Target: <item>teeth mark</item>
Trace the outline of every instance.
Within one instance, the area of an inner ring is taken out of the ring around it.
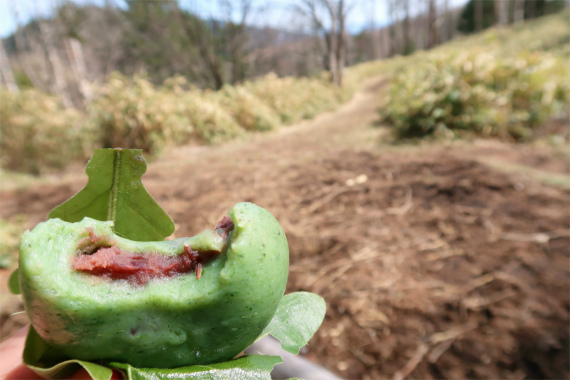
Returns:
[[[135,253],[122,250],[113,242],[108,242],[106,237],[96,236],[92,229],[87,229],[89,236],[80,243],[79,254],[72,259],[72,270],[88,273],[112,280],[126,280],[137,285],[145,285],[150,279],[170,277],[195,271],[197,280],[201,278],[203,270],[203,264],[221,253],[213,250],[203,252],[192,250],[190,244],[185,244],[182,254],[172,256],[168,256],[155,253]],[[234,229],[234,225],[230,217],[226,216],[216,224],[215,232],[226,241],[230,232]]]
[[[155,278],[170,277],[180,274],[188,273],[197,270],[198,265],[200,265],[200,275],[202,258],[200,252],[192,250],[190,245],[186,244],[182,254],[174,256],[167,256],[156,253],[141,254],[124,251],[117,246],[100,248],[91,255],[79,255],[75,257],[72,262],[72,266],[73,270],[84,272],[113,280],[124,279],[138,285],[144,285],[150,280]]]

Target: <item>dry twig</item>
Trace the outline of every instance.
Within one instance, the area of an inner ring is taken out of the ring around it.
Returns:
[[[402,380],[406,378],[417,366],[423,359],[425,355],[429,350],[429,346],[422,342],[418,346],[414,354],[406,364],[403,368],[396,372],[393,377],[393,380]]]
[[[430,336],[429,342],[434,345],[442,342],[454,339],[461,335],[465,333],[474,330],[479,326],[475,323],[471,322],[461,326],[456,326],[446,331],[435,333]]]
[[[503,233],[500,237],[501,239],[506,240],[524,242],[533,242],[541,244],[547,244],[550,240],[563,237],[570,237],[570,231],[566,230],[562,230],[560,231],[553,231],[545,233],[533,233],[529,234],[515,233]]]
[[[301,211],[304,214],[309,214],[314,212],[326,204],[332,201],[333,199],[342,194],[352,192],[360,192],[363,188],[342,188],[330,193],[322,198],[318,201],[314,202],[311,206]]]
[[[413,205],[412,196],[413,196],[412,192],[412,188],[409,186],[406,187],[405,201],[403,205],[399,207],[390,208],[386,209],[388,214],[397,215],[404,215],[410,210]]]

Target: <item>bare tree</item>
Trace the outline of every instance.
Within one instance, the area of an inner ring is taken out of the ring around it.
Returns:
[[[337,17],[335,13],[335,8],[331,1],[325,0],[319,0],[320,4],[324,7],[329,15],[330,29],[327,31],[325,31],[325,42],[327,47],[327,51],[328,65],[331,76],[331,80],[334,84],[338,82],[338,72],[336,55],[337,47],[336,28],[337,30]],[[309,0],[305,1],[308,2]]]
[[[84,17],[79,16],[78,9],[69,0],[65,0],[58,5],[57,13],[53,23],[59,27],[60,31],[58,39],[62,41],[67,55],[67,61],[75,84],[82,100],[88,100],[92,98],[91,88],[85,61],[82,43],[80,42],[81,26],[85,21]]]
[[[436,46],[437,40],[437,12],[436,7],[435,0],[428,0],[428,33],[429,37],[428,44],[428,48],[432,48]]]
[[[497,22],[499,26],[506,26],[508,23],[508,13],[509,1],[503,0],[495,0],[495,8],[497,12]]]
[[[513,22],[515,23],[519,23],[524,21],[525,5],[525,0],[516,0],[514,1],[514,5]]]
[[[74,38],[69,38],[65,40],[66,48],[71,69],[76,81],[81,97],[85,100],[89,100],[92,98],[92,94],[90,82],[88,78],[84,55],[82,45],[78,39]]]
[[[325,69],[330,72],[331,81],[340,86],[342,85],[344,64],[346,57],[346,19],[352,8],[355,3],[349,3],[345,0],[300,0],[296,9],[302,14],[309,18],[316,35],[324,37],[325,45],[323,61]]]
[[[372,48],[372,59],[375,60],[380,57],[380,37],[377,29],[376,22],[376,0],[370,0],[369,18],[370,26],[370,32]]]
[[[354,3],[347,5],[347,0],[339,0],[337,13],[338,21],[339,26],[336,38],[337,38],[337,48],[336,57],[337,61],[336,65],[338,73],[337,74],[337,85],[342,86],[343,82],[343,75],[346,57],[346,19]]]
[[[428,3],[427,0],[418,0],[417,3],[418,11],[419,15],[416,17],[415,28],[415,38],[418,48],[424,49],[427,45],[426,38],[426,31],[428,28],[427,7]]]
[[[474,2],[474,21],[475,31],[481,31],[483,28],[483,0],[473,0]]]
[[[536,17],[536,2],[533,0],[532,0],[528,2],[528,10],[527,8],[528,14],[528,18],[532,19]]]
[[[396,33],[397,15],[396,17],[397,11],[397,0],[388,0],[388,17],[390,21],[389,30],[389,56],[394,56],[397,52],[397,47],[396,49],[397,43]]]
[[[247,66],[244,61],[246,54],[244,48],[248,40],[247,27],[246,23],[252,9],[252,0],[237,0],[237,7],[235,6],[236,0],[220,0],[220,4],[225,14],[225,27],[227,47],[229,53],[231,68],[231,82],[236,83],[245,79],[246,74],[245,70]],[[233,16],[236,12],[238,15],[238,22],[234,21]]]
[[[52,91],[61,97],[64,107],[69,108],[73,107],[73,104],[69,95],[65,78],[64,69],[56,44],[57,39],[55,27],[44,20],[39,20],[40,33],[51,71],[53,81],[52,82]]]
[[[443,22],[445,26],[445,41],[451,40],[452,36],[452,17],[451,12],[449,6],[449,0],[444,0],[444,14],[445,20],[444,18]]]
[[[194,14],[182,13],[179,7],[175,7],[175,12],[177,20],[181,26],[182,30],[193,44],[197,47],[200,57],[202,61],[213,80],[215,89],[221,89],[224,84],[223,68],[215,49],[217,45],[213,40],[212,36],[212,32],[208,29],[203,20]]]
[[[15,80],[12,70],[11,66],[5,51],[3,42],[0,39],[0,77],[2,85],[12,92],[18,92],[18,87]]]
[[[410,35],[410,0],[402,0],[401,3],[404,13],[404,17],[402,22],[403,36],[403,54],[410,54],[413,49],[411,40]]]

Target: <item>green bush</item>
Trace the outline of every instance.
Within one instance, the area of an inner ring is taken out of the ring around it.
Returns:
[[[541,20],[518,30],[515,34],[514,29],[493,29],[478,36],[451,43],[428,53],[421,53],[411,57],[406,66],[397,73],[392,84],[389,102],[384,105],[381,110],[384,120],[393,125],[396,138],[420,138],[426,136],[452,137],[457,135],[472,134],[516,140],[524,140],[532,137],[535,130],[551,118],[565,117],[569,114],[570,86],[568,79],[568,49],[561,46],[559,42],[570,30],[567,22],[559,15],[549,18],[549,24]]]
[[[140,148],[153,153],[167,146],[183,145],[191,142],[210,143],[233,137],[241,133],[241,128],[216,100],[205,96],[198,89],[186,89],[186,81],[180,77],[168,79],[161,87],[154,87],[146,78],[139,76],[131,78],[116,73],[97,91],[97,95],[88,107],[90,123],[101,131],[100,145],[107,147]]]
[[[57,98],[33,89],[28,89],[15,93],[4,90],[0,90],[0,162],[2,167],[11,170],[39,174],[47,169],[62,169],[69,161],[86,158],[93,147],[94,131],[84,126],[84,118],[80,111],[73,109],[65,109]]]
[[[343,99],[343,91],[339,88],[331,83],[325,78],[303,78],[287,77],[279,78],[274,74],[270,74],[258,81],[248,82],[243,85],[245,89],[264,102],[279,116],[281,123],[286,124],[293,123],[300,120],[312,118],[318,114],[328,110],[332,109],[341,103]]]
[[[242,128],[249,131],[267,131],[277,128],[280,124],[280,120],[276,112],[272,109],[261,99],[256,96],[243,86],[235,86],[225,85],[221,91],[211,93],[220,103]]]

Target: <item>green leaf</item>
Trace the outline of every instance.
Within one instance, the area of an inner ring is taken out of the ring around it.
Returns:
[[[87,217],[103,221],[113,221],[115,233],[130,240],[143,241],[155,241],[162,240],[174,232],[174,224],[172,220],[145,189],[140,177],[146,172],[146,164],[140,149],[118,149],[96,149],[86,168],[89,180],[86,186],[74,196],[54,209],[49,214],[49,218],[59,218],[68,222],[77,222]]]
[[[61,353],[47,344],[37,333],[34,328],[30,326],[26,340],[23,356],[23,360],[24,364],[40,376],[46,378],[67,378],[77,371],[81,366],[87,371],[94,380],[109,380],[112,375],[112,370],[104,366],[90,362],[65,358]]]
[[[281,358],[277,356],[250,355],[245,356],[226,362],[207,365],[200,365],[184,367],[172,369],[157,369],[137,368],[133,367],[128,364],[116,363],[110,363],[112,367],[122,370],[125,374],[128,380],[165,380],[170,379],[191,380],[271,380],[270,372],[275,365],[282,362]]]
[[[295,292],[284,296],[279,303],[277,310],[273,318],[258,339],[268,334],[273,336],[281,341],[281,345],[283,349],[294,354],[298,354],[300,349],[307,344],[322,323],[326,310],[326,304],[323,298],[313,293],[305,292]]]
[[[12,273],[9,278],[8,285],[11,293],[16,295],[21,294],[19,283],[19,270],[17,267]]]
[[[128,380],[151,380],[171,379],[206,380],[271,380],[270,372],[275,365],[282,362],[281,358],[277,356],[251,355],[220,363],[191,366],[169,369],[136,368],[128,364],[111,362],[106,366],[86,361],[69,359],[56,349],[48,345],[31,326],[26,341],[24,352],[24,364],[40,376],[46,378],[53,378],[60,379],[69,377],[81,367],[85,368],[94,380],[109,380],[112,375],[112,367],[121,370]]]

